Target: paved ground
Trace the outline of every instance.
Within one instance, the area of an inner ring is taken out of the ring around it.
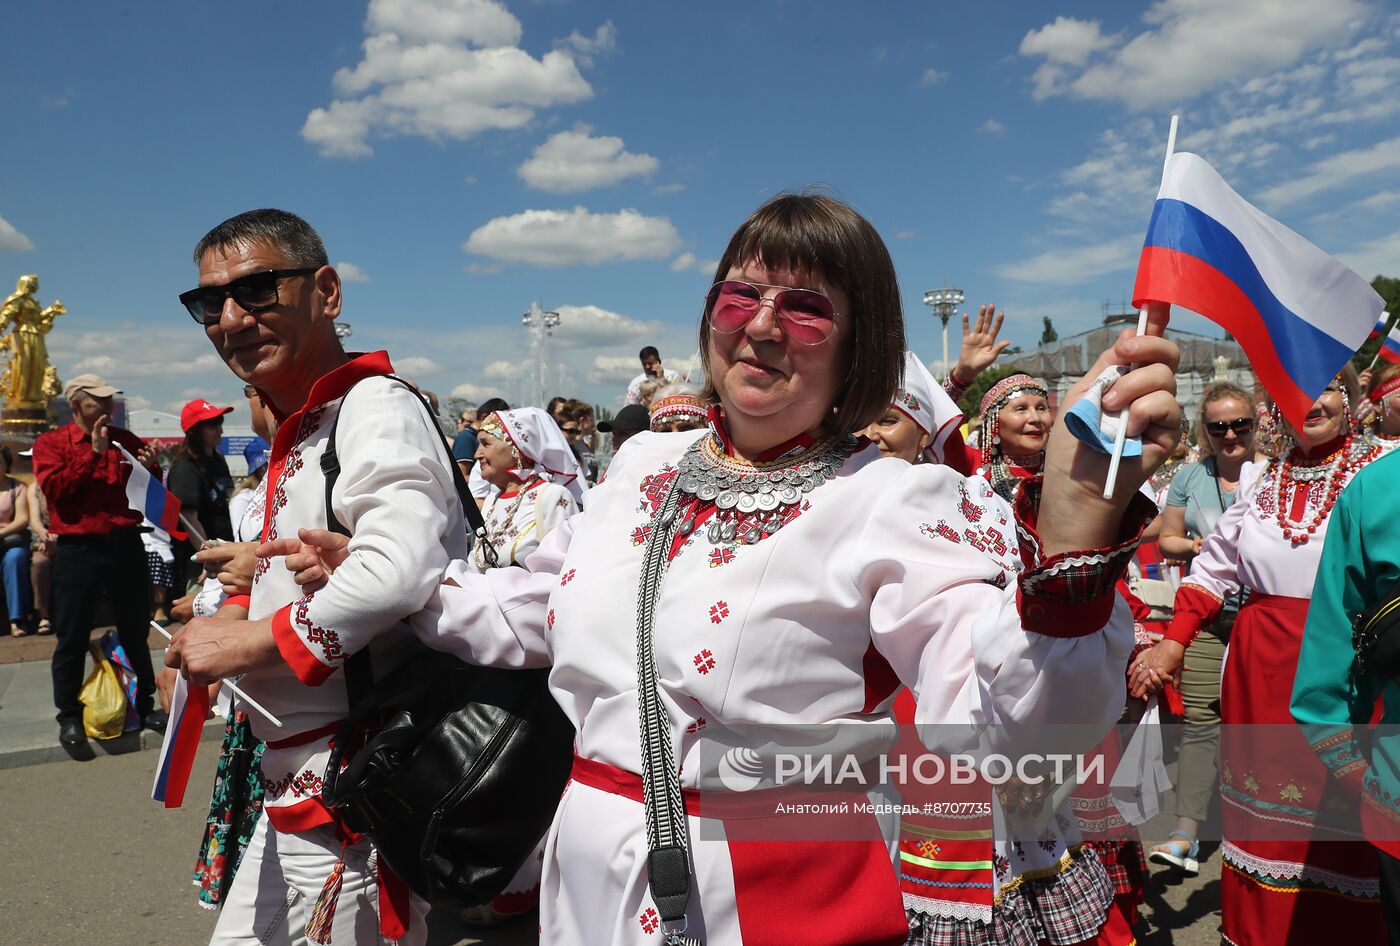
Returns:
[[[204,943],[213,927],[214,915],[199,908],[190,879],[205,812],[205,787],[211,784],[222,725],[208,725],[185,808],[168,812],[149,799],[155,753],[138,751],[160,746],[153,733],[134,734],[106,743],[91,743],[75,762],[57,743],[47,662],[51,638],[0,639],[0,866],[1,943],[5,946],[137,946]],[[1138,934],[1140,946],[1214,946],[1218,943],[1219,857],[1212,851],[1200,877],[1187,882],[1155,868]],[[522,946],[535,942],[536,918],[528,916],[485,934],[467,931],[449,911],[439,911],[430,921],[430,946]],[[1164,817],[1146,826],[1143,835],[1154,842],[1170,831],[1172,819]],[[6,661],[22,649],[26,662]]]

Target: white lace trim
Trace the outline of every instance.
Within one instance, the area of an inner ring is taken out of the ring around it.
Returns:
[[[1222,857],[1231,864],[1257,877],[1299,881],[1305,883],[1325,886],[1356,897],[1375,898],[1379,896],[1379,879],[1347,875],[1299,862],[1267,859],[1250,854],[1228,841],[1223,841],[1221,851]]]
[[[906,911],[918,913],[931,917],[990,924],[992,920],[992,907],[988,905],[949,901],[922,897],[907,892],[903,894]]]

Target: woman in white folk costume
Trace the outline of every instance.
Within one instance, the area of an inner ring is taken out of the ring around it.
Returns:
[[[1122,665],[1132,644],[1131,622],[1112,589],[1151,511],[1135,490],[1176,439],[1175,346],[1157,337],[1122,341],[1096,364],[1139,363],[1108,395],[1111,410],[1132,402],[1133,428],[1144,430],[1145,458],[1126,462],[1115,502],[1100,498],[1107,462],[1065,435],[1052,445],[1045,481],[1021,492],[1014,511],[985,485],[941,466],[880,462],[880,451],[853,437],[890,404],[899,380],[904,327],[895,273],[885,246],[864,218],[830,197],[784,195],[760,207],[731,238],[706,301],[699,337],[715,404],[712,429],[684,434],[639,434],[625,445],[583,512],[554,530],[522,569],[476,570],[463,562],[450,566],[438,599],[414,628],[431,645],[488,666],[553,666],[550,688],[577,728],[575,771],[548,837],[541,897],[541,940],[555,944],[657,943],[684,927],[682,942],[843,944],[904,943],[908,930],[888,840],[877,834],[874,814],[859,816],[869,841],[753,840],[750,822],[697,816],[701,772],[714,772],[701,747],[738,746],[765,763],[751,727],[843,723],[873,734],[888,731],[891,698],[901,681],[916,691],[920,721],[995,726],[1013,734],[1052,720],[1110,726],[1123,699]],[[648,885],[649,825],[654,831],[658,882],[677,885],[657,904]],[[305,581],[321,572],[315,552],[303,549],[286,562]],[[343,541],[317,534],[323,565],[333,566]]]
[[[581,511],[587,489],[582,470],[560,426],[543,410],[534,407],[491,412],[480,425],[476,460],[485,481],[500,491],[486,502],[483,512],[486,530],[485,540],[476,542],[468,561],[478,572],[524,564],[541,542],[569,517]],[[487,926],[527,912],[538,903],[543,849],[542,843],[502,891],[487,904],[467,907],[462,914],[463,921],[472,926]]]
[[[1294,724],[1289,706],[1312,588],[1334,501],[1358,470],[1380,453],[1373,444],[1352,432],[1349,403],[1358,396],[1354,372],[1348,367],[1313,405],[1301,432],[1288,427],[1291,443],[1279,458],[1243,467],[1236,498],[1207,537],[1175,597],[1175,614],[1162,642],[1133,663],[1129,684],[1135,694],[1159,690],[1167,681],[1179,679],[1186,647],[1221,613],[1227,601],[1249,588],[1232,630],[1221,683],[1222,901],[1222,937],[1228,943],[1252,946],[1323,942],[1341,932],[1361,943],[1383,940],[1377,857],[1359,831],[1336,830],[1349,810],[1356,812]],[[1341,811],[1321,825],[1318,812]]]
[[[1390,452],[1400,445],[1400,364],[1388,363],[1373,373],[1368,392],[1368,398],[1375,408],[1373,425],[1368,428],[1367,435],[1370,440],[1383,454]]]
[[[574,455],[558,425],[544,410],[532,407],[493,412],[481,423],[476,459],[484,480],[499,491],[482,507],[488,541],[475,544],[469,559],[478,571],[524,563],[528,557],[559,524],[582,509],[587,486]]]
[[[914,352],[905,352],[903,381],[890,405],[862,433],[879,448],[883,456],[891,456],[913,463],[940,463],[966,474],[971,472],[972,466],[961,432],[964,415]]]

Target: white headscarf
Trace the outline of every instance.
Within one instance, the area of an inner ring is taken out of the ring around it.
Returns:
[[[963,414],[922,362],[912,351],[906,351],[904,381],[897,393],[892,405],[910,417],[931,439],[924,453],[930,462],[945,463],[945,448],[952,434],[957,431],[965,419]]]
[[[534,475],[567,488],[582,509],[587,485],[575,456],[558,424],[543,410],[535,407],[528,407],[495,412],[521,459],[522,466],[512,471],[523,482]]]

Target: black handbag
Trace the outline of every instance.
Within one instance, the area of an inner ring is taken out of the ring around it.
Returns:
[[[334,741],[324,778],[322,798],[353,830],[370,835],[380,858],[416,893],[433,903],[482,904],[503,890],[549,828],[572,767],[574,729],[547,689],[548,669],[518,670],[478,667],[412,640],[395,641],[410,654],[386,672],[377,675],[367,647],[350,656],[343,667],[350,711]],[[335,449],[337,415],[322,459],[328,529],[349,535],[331,509],[331,492],[340,469]],[[484,541],[484,522],[444,439],[448,463],[476,541]]]
[[[1400,673],[1400,582],[1397,582],[1381,599],[1354,619],[1352,640],[1355,653],[1353,672],[1357,680],[1372,671],[1382,679],[1393,679]]]

